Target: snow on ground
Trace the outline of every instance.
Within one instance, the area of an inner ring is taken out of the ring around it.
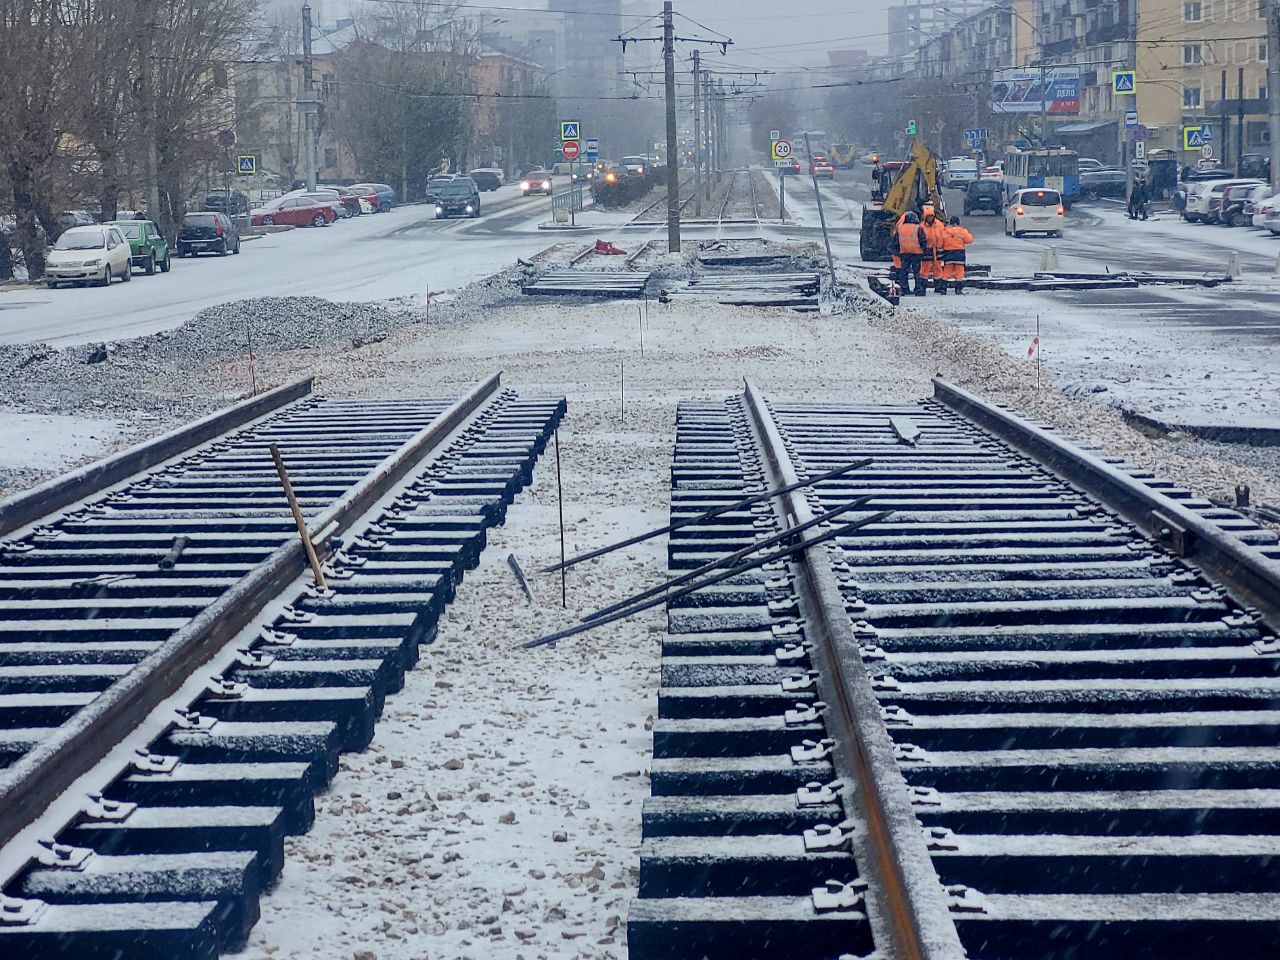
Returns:
[[[90,416],[37,414],[0,406],[0,497],[10,489],[28,485],[50,473],[63,471],[74,465],[106,455],[127,433],[125,424],[117,420]]]

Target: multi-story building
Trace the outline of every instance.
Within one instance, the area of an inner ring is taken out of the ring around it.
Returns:
[[[888,50],[890,59],[911,53],[931,39],[949,30],[957,22],[981,11],[986,4],[985,0],[911,0],[888,7]]]

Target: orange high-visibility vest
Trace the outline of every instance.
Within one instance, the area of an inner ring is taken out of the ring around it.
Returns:
[[[949,252],[954,251],[963,251],[966,244],[974,243],[974,238],[970,231],[960,225],[950,225],[945,228],[942,249]]]
[[[921,226],[915,223],[903,222],[898,226],[897,231],[900,252],[904,254],[923,254],[923,248],[921,240]]]

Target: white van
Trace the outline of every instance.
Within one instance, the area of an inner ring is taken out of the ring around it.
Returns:
[[[945,180],[945,186],[952,187],[964,187],[979,178],[978,165],[976,160],[969,158],[958,157],[949,159],[946,163]]]

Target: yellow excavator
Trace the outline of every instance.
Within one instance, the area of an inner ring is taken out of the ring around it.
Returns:
[[[863,261],[887,261],[892,258],[891,241],[894,229],[901,215],[908,211],[919,213],[926,204],[931,204],[939,217],[945,218],[942,195],[938,183],[938,170],[936,158],[920,140],[915,139],[907,161],[887,163],[873,167],[872,201],[864,205],[860,238],[860,252]]]

